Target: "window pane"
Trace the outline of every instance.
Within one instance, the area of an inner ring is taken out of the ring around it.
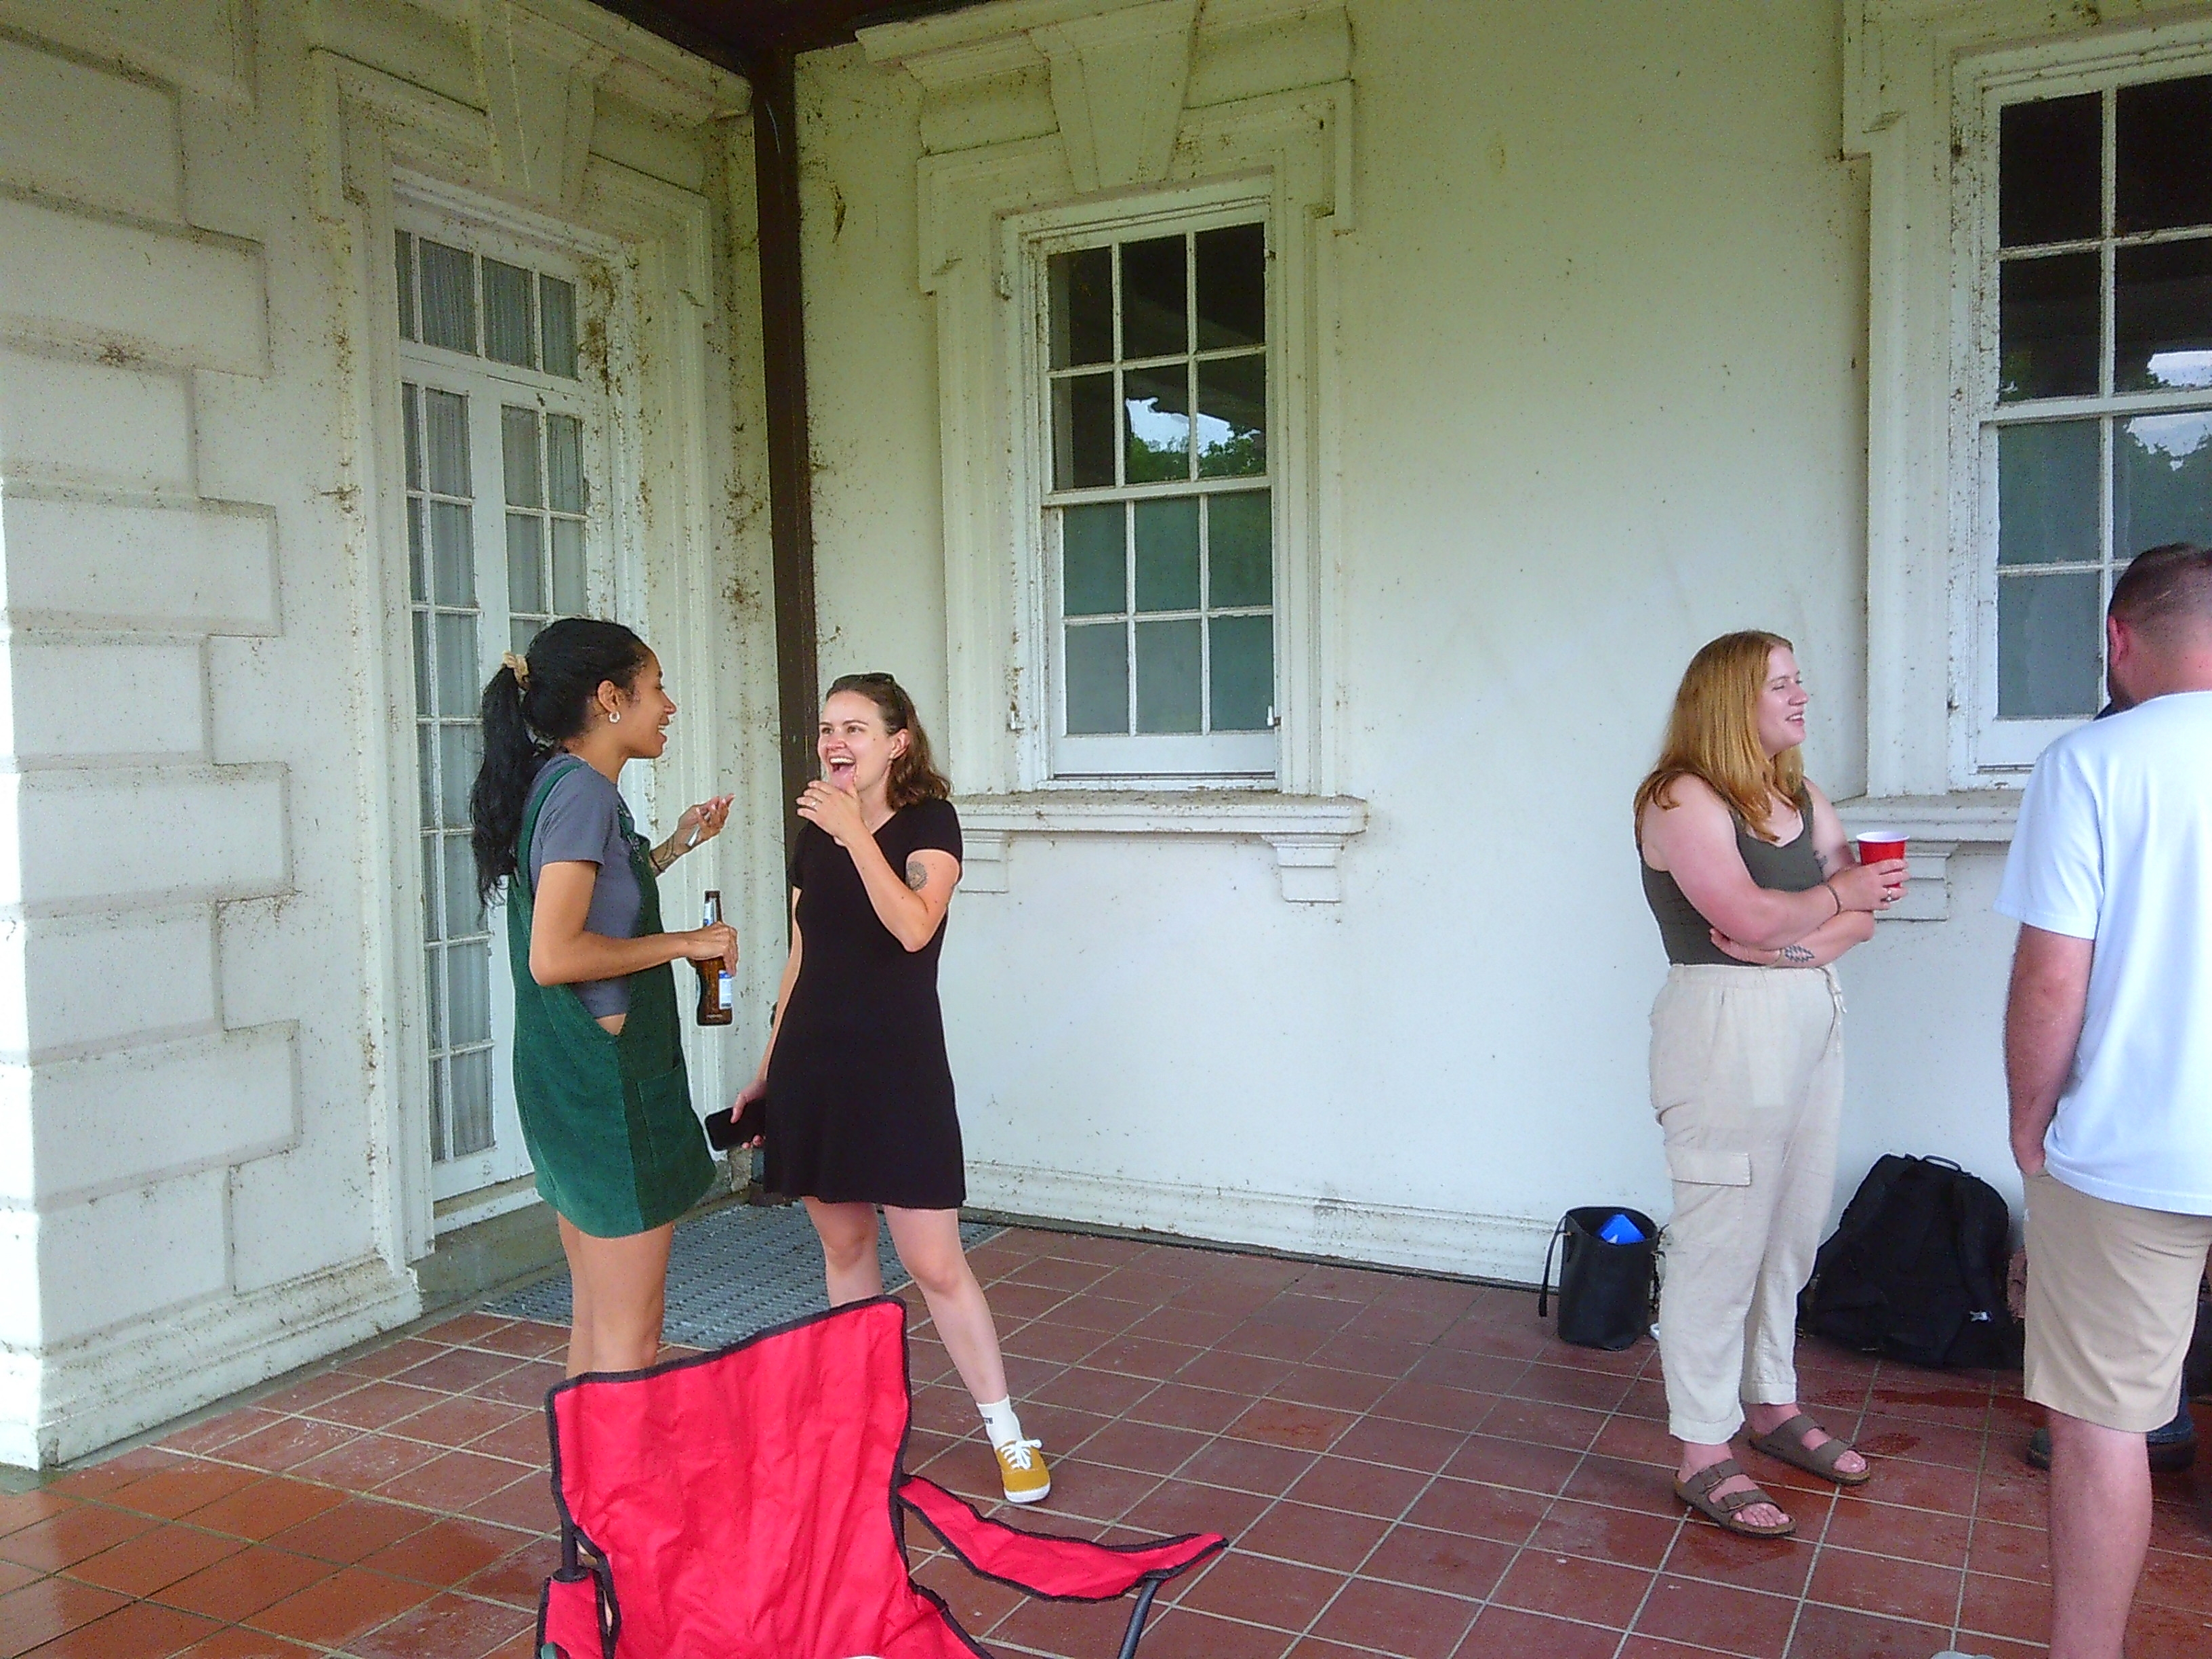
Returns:
[[[2125,392],[2212,386],[2212,238],[2116,249],[2115,336],[2115,391]]]
[[[548,504],[555,512],[582,514],[586,509],[580,451],[580,422],[575,416],[555,414],[547,416],[547,441]]]
[[[567,282],[543,275],[539,277],[541,301],[542,365],[544,374],[571,379],[577,378],[577,337],[574,286]]]
[[[2212,76],[2146,83],[2118,89],[2116,112],[2116,228],[2121,234],[2212,223]]]
[[[446,951],[448,999],[447,1041],[456,1046],[490,1040],[488,949],[483,942],[451,947]]]
[[[447,939],[484,932],[483,914],[476,893],[474,865],[469,834],[448,834],[440,838],[443,850],[444,886]],[[463,1042],[489,1036],[489,1030],[472,1035],[467,1029],[456,1030],[453,1041]]]
[[[434,585],[437,602],[442,605],[471,606],[476,603],[471,508],[456,503],[434,501],[428,503]]]
[[[1069,625],[1066,629],[1066,731],[1071,734],[1126,733],[1128,730],[1127,640],[1123,625],[1116,624]]]
[[[1200,475],[1207,477],[1257,476],[1266,472],[1266,359],[1263,353],[1251,356],[1201,361],[1198,365],[1199,407],[1198,432]]]
[[[2058,396],[2093,395],[2098,391],[2100,259],[2094,252],[2006,261],[2000,269],[2000,398],[2007,401]]]
[[[1188,478],[1189,406],[1185,364],[1178,363],[1155,369],[1127,371],[1124,377],[1124,403],[1127,414],[1127,482],[1131,484],[1184,480]]]
[[[485,323],[485,356],[494,361],[526,368],[536,366],[536,331],[532,313],[532,272],[487,258],[483,262]]]
[[[402,388],[404,439],[405,487],[410,490],[423,488],[421,453],[422,434],[418,410],[419,389],[412,384],[404,384]]]
[[[429,1068],[431,1091],[430,1116],[434,1161],[443,1162],[448,1158],[451,1151],[448,1125],[448,1099],[444,1064],[434,1059]],[[434,994],[430,1005],[434,1010],[439,1006]],[[431,1045],[434,1048],[441,1046],[434,1036]],[[434,1017],[441,1023],[443,1016],[440,1013]]]
[[[516,617],[510,619],[511,642],[509,649],[519,656],[526,654],[530,645],[544,625],[536,617]]]
[[[434,727],[425,723],[417,726],[419,814],[421,828],[430,829],[437,826],[439,791],[437,787]],[[429,702],[426,695],[419,707],[427,710]]]
[[[1128,360],[1188,351],[1185,238],[1179,235],[1123,244],[1121,249],[1122,356]]]
[[[2000,144],[2000,224],[2002,246],[2011,247],[2094,238],[2100,234],[2101,219],[2101,94],[2092,93],[2071,97],[2012,105],[2002,111]]]
[[[396,233],[396,270],[399,328],[402,338],[411,341],[416,339],[416,329],[413,281],[411,238],[404,231]]]
[[[579,616],[587,612],[583,524],[574,520],[556,519],[550,521],[552,558],[552,609],[557,615]]]
[[[408,503],[408,528],[410,598],[416,602],[427,601],[426,540],[426,504],[419,499],[410,499]]]
[[[1229,617],[1211,621],[1212,725],[1214,731],[1257,731],[1268,729],[1268,715],[1273,702],[1272,617]]]
[[[2212,545],[2212,410],[2138,417],[2115,424],[2114,554],[2123,564],[2148,548],[2179,540]]]
[[[435,493],[465,498],[472,495],[467,423],[467,399],[462,396],[431,388],[423,392],[427,489]]]
[[[1112,486],[1115,482],[1114,459],[1114,380],[1109,374],[1078,377],[1053,382],[1053,431],[1054,451],[1054,488],[1064,489]]]
[[[1193,611],[1200,606],[1199,546],[1199,501],[1193,496],[1141,502],[1134,506],[1136,609],[1140,611]]]
[[[451,1082],[452,1156],[458,1158],[482,1152],[493,1145],[491,1114],[491,1050],[483,1049],[453,1056],[450,1061]]]
[[[1194,620],[1137,623],[1135,630],[1135,662],[1137,682],[1137,730],[1140,732],[1196,732],[1201,727],[1200,622]]]
[[[1048,302],[1050,312],[1051,366],[1056,369],[1112,361],[1111,248],[1103,247],[1053,255],[1048,264]]]
[[[481,762],[481,732],[478,725],[445,724],[439,727],[441,805],[443,823],[453,827],[470,823],[468,799]]]
[[[507,405],[501,409],[502,454],[506,505],[512,507],[536,507],[544,506],[538,454],[539,417],[533,410]]]
[[[1265,339],[1265,229],[1256,223],[1200,233],[1196,236],[1197,344],[1200,349],[1259,344]]]
[[[482,688],[477,680],[479,660],[477,618],[475,615],[440,612],[434,616],[435,641],[437,657],[437,714],[447,719],[467,719],[478,714]]]
[[[418,717],[429,717],[434,714],[433,702],[429,613],[417,611],[412,613],[414,672],[416,696],[416,712]]]
[[[508,611],[544,615],[546,611],[542,520],[535,514],[511,513],[506,517]]]
[[[434,948],[425,953],[425,1006],[429,1026],[429,1047],[434,1049],[445,1047],[445,1005],[440,972],[442,951]],[[429,937],[436,937],[434,932]]]
[[[1069,507],[1061,513],[1064,614],[1070,617],[1118,613],[1127,610],[1127,586],[1124,507],[1120,502]]]
[[[422,838],[424,937],[433,941],[442,937],[438,896],[441,869],[438,850],[438,836],[428,836]],[[433,991],[434,997],[434,972]]]
[[[1273,587],[1269,493],[1263,490],[1212,495],[1208,502],[1209,603],[1216,608],[1270,605],[1273,602]]]
[[[2095,714],[2100,703],[2101,602],[2098,574],[2008,575],[1999,582],[1998,647],[1999,714],[2004,718],[2036,719],[2085,718]]]
[[[2059,562],[2095,562],[2100,559],[2100,422],[2091,420],[2003,428],[1999,434],[1999,564],[2015,565]]]
[[[476,311],[472,256],[466,252],[425,240],[418,243],[421,276],[421,319],[422,340],[428,344],[471,355],[477,352]]]

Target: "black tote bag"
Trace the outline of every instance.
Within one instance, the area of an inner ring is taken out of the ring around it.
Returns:
[[[1547,1316],[1554,1250],[1559,1255],[1558,1336],[1569,1343],[1613,1351],[1629,1348],[1649,1328],[1653,1297],[1657,1228],[1645,1214],[1624,1206],[1603,1206],[1571,1208],[1559,1222],[1547,1257],[1539,1304],[1539,1317]],[[1597,1231],[1616,1214],[1626,1217],[1644,1235],[1638,1242],[1615,1244],[1600,1237]]]

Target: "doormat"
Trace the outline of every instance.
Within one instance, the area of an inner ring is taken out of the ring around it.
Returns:
[[[713,1349],[735,1342],[766,1328],[827,1310],[820,1246],[802,1206],[731,1203],[678,1224],[672,1241],[663,1336],[670,1343]],[[566,1325],[571,1317],[571,1281],[566,1270],[483,1304],[489,1315]],[[885,1227],[878,1238],[883,1279],[887,1291],[908,1283]],[[1004,1231],[988,1224],[964,1223],[960,1230],[963,1245],[971,1248]]]

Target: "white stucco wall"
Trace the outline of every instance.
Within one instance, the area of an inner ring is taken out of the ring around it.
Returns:
[[[777,915],[774,884],[756,896],[743,872],[775,860],[772,656],[764,606],[765,537],[754,526],[758,422],[748,301],[729,261],[728,191],[750,227],[750,161],[743,88],[583,7],[563,14],[605,51],[545,66],[580,40],[543,13],[362,0],[338,9],[191,0],[82,8],[56,0],[1,0],[0,147],[0,582],[4,582],[6,768],[0,775],[0,1462],[35,1464],[68,1458],[410,1318],[420,1306],[410,1265],[433,1246],[420,1043],[404,552],[378,422],[397,419],[389,315],[392,161],[499,199],[564,210],[532,125],[549,98],[494,141],[477,55],[524,26],[518,78],[592,66],[593,130],[565,161],[580,220],[669,227],[638,235],[637,396],[676,385],[639,439],[635,623],[659,647],[690,717],[659,777],[660,800],[740,787],[742,824],[670,897],[678,916],[717,878],[754,940]]]
[[[1552,1220],[1570,1203],[1623,1201],[1665,1215],[1668,1192],[1644,1088],[1645,1015],[1664,967],[1638,886],[1626,809],[1687,656],[1723,630],[1763,625],[1794,637],[1816,698],[1807,753],[1814,778],[1844,798],[1864,781],[1867,202],[1864,168],[1839,155],[1843,18],[1827,3],[1501,8],[1352,3],[1358,227],[1337,240],[1343,523],[1333,573],[1341,622],[1340,791],[1370,803],[1371,824],[1344,853],[1341,904],[1286,904],[1266,845],[1157,837],[1013,837],[1005,894],[967,894],[952,911],[944,992],[975,1200],[1034,1212],[1534,1279]],[[931,709],[946,675],[934,323],[915,276],[921,85],[848,49],[802,64],[810,351],[824,673],[894,668]],[[1851,1075],[1839,1201],[1882,1150],[1944,1153],[2016,1193],[2005,1151],[1996,1024],[2010,928],[1987,915],[1995,860],[1954,858],[1950,922],[1893,922],[1846,963]]]

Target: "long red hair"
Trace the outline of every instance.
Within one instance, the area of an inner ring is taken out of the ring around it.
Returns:
[[[1644,811],[1655,802],[1663,810],[1673,806],[1672,785],[1685,776],[1698,777],[1723,798],[1752,833],[1770,842],[1779,840],[1765,828],[1775,795],[1791,802],[1801,799],[1805,782],[1801,750],[1795,746],[1769,757],[1758,738],[1756,708],[1765,687],[1772,652],[1795,649],[1789,639],[1765,631],[1745,630],[1720,636],[1701,647],[1690,661],[1678,689],[1658,761],[1637,789],[1633,807],[1639,844]]]

